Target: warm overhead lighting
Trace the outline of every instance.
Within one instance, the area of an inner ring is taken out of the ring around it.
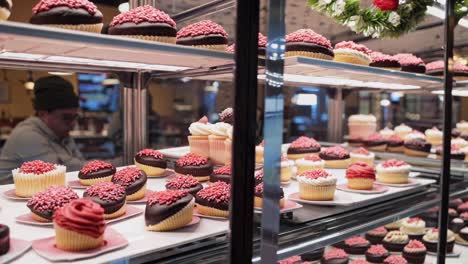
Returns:
[[[113,78],[108,78],[110,79],[106,79],[102,81],[102,85],[106,86],[115,85],[119,85],[120,83],[119,79]]]
[[[69,76],[74,74],[71,72],[63,72],[55,71],[53,72],[49,72],[47,73],[51,75],[62,76]]]
[[[120,4],[118,7],[119,12],[121,12],[121,13],[129,11],[129,9],[130,7],[128,2],[127,2]]]
[[[468,97],[468,90],[452,90],[452,96]],[[433,94],[443,95],[444,94],[444,90],[435,90],[437,91],[432,91]]]
[[[28,81],[24,83],[24,86],[26,90],[33,90],[35,85],[36,84],[32,81]]]
[[[317,95],[313,94],[300,93],[298,94],[297,94],[291,99],[292,103],[296,104],[297,105],[302,105],[306,106],[308,105],[312,106],[317,105]]]

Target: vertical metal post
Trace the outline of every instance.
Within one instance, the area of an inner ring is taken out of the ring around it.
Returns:
[[[341,88],[337,88],[328,93],[329,97],[328,102],[328,142],[339,142],[342,140],[343,132],[343,92]]]
[[[451,134],[452,114],[452,97],[453,75],[453,52],[455,20],[454,8],[455,4],[455,0],[446,0],[445,11],[446,16],[445,21],[445,29],[444,79],[444,116],[443,139],[443,154],[441,188],[440,187],[441,197],[439,219],[439,225],[440,229],[439,238],[437,264],[445,264],[447,244],[448,215],[450,183]]]
[[[285,0],[269,0],[268,37],[268,41],[266,51],[266,80],[265,91],[264,136],[265,141],[264,162],[264,184],[261,233],[262,240],[261,249],[261,263],[277,263],[277,253],[279,226],[280,216],[279,212],[280,188],[280,178],[281,146],[283,139],[283,114],[284,106],[283,83],[284,58],[285,46]]]
[[[156,0],[129,0],[129,5],[130,9],[136,8],[136,7],[145,5],[149,5],[154,7],[158,7],[155,5],[157,5]]]
[[[234,129],[232,163],[233,174],[231,191],[230,240],[230,263],[251,263],[252,258],[253,228],[253,213],[254,179],[253,175],[255,166],[255,139],[257,92],[258,39],[259,23],[259,0],[251,0],[249,1],[237,1],[236,22],[236,51],[235,58],[236,62],[235,77]]]

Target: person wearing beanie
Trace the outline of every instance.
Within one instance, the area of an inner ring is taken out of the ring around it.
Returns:
[[[34,160],[40,160],[52,163],[65,165],[68,171],[75,171],[80,169],[86,162],[73,139],[69,137],[69,133],[74,127],[78,114],[79,100],[78,96],[74,93],[72,84],[61,77],[55,76],[51,76],[38,79],[35,83],[33,104],[35,111],[35,116],[30,117],[20,123],[15,127],[5,145],[0,155],[0,185],[13,183],[11,171],[16,168],[20,167],[22,163]]]

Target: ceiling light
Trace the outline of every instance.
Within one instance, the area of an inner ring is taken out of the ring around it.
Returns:
[[[317,105],[317,95],[313,94],[312,94],[301,93],[296,95],[291,99],[292,103],[297,104],[295,105],[313,106]]]
[[[387,99],[383,99],[380,101],[380,105],[383,107],[387,107],[390,106],[390,101]]]
[[[26,90],[33,90],[35,85],[36,84],[32,81],[28,81],[24,83],[24,86]]]
[[[51,75],[62,76],[69,76],[75,74],[71,72],[62,72],[56,71],[54,72],[49,72],[47,73]]]

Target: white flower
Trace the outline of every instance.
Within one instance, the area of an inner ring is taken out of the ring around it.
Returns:
[[[354,31],[358,30],[357,29],[357,27],[361,19],[359,15],[358,17],[357,15],[355,16],[351,16],[348,21],[347,24],[347,26],[351,28]]]
[[[333,12],[332,13],[333,16],[338,16],[342,14],[344,12],[346,4],[344,0],[338,0],[333,4],[332,8]]]
[[[331,3],[333,1],[331,0],[319,0],[318,2],[319,6],[325,6]]]
[[[388,21],[390,23],[395,27],[396,27],[400,25],[400,17],[397,12],[392,11],[394,12],[391,12],[389,16]]]

